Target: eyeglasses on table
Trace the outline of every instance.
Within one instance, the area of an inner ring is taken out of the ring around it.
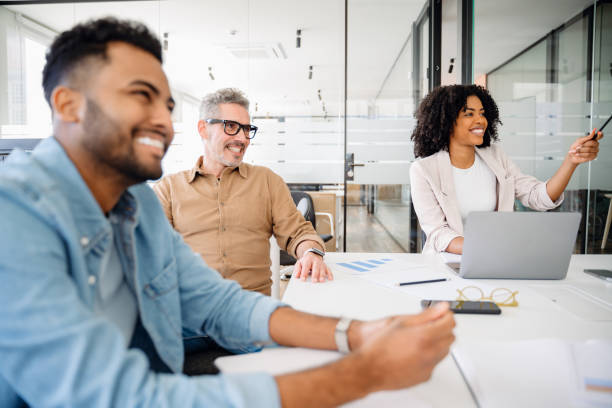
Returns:
[[[475,301],[488,300],[500,306],[514,307],[518,306],[518,302],[515,298],[519,291],[512,291],[506,288],[494,288],[489,295],[485,297],[485,292],[480,288],[476,286],[468,286],[461,289],[456,289],[459,294],[457,301]]]

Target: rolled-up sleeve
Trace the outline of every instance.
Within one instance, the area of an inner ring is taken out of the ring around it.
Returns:
[[[519,167],[506,155],[500,151],[506,164],[507,171],[514,180],[515,195],[522,204],[534,210],[540,211],[544,211],[556,208],[564,201],[564,192],[556,201],[552,201],[547,191],[546,186],[547,181],[543,182],[532,176],[522,173]]]

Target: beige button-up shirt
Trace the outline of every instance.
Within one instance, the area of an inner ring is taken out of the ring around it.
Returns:
[[[296,208],[287,186],[281,178],[268,168],[242,163],[236,168],[225,168],[219,179],[214,175],[204,173],[202,166],[204,158],[200,157],[194,168],[164,177],[153,187],[171,224],[183,237],[186,243],[196,252],[200,254],[208,265],[220,272],[223,277],[235,280],[241,284],[243,288],[269,294],[271,285],[270,237],[273,233],[280,247],[295,257],[296,247],[305,240],[316,241],[323,251],[323,243],[312,227]]]

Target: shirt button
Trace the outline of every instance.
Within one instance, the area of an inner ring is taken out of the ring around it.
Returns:
[[[96,276],[92,275],[89,275],[88,280],[88,284],[91,286],[95,285],[97,278],[96,280]]]
[[[80,238],[80,244],[83,246],[87,246],[89,244],[89,240],[88,237],[84,236]]]

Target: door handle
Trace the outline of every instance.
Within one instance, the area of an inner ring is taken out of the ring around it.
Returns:
[[[353,181],[354,179],[354,167],[364,167],[366,163],[355,163],[354,160],[354,153],[347,153],[345,163],[345,176],[347,181]]]

